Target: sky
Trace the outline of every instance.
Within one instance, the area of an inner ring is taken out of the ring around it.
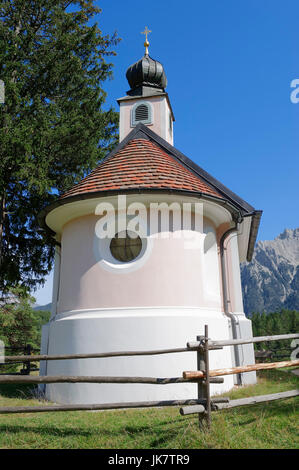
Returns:
[[[125,75],[127,68],[144,55],[144,37],[141,33],[147,25],[152,32],[149,36],[149,55],[163,64],[168,82],[167,90],[175,116],[174,131],[174,146],[257,209],[264,210],[257,240],[272,240],[285,229],[298,227],[299,125],[299,103],[291,102],[291,82],[297,79],[299,84],[299,30],[298,26],[299,10],[299,0],[191,0],[184,2],[176,0],[151,0],[151,2],[113,0],[99,0],[95,3],[103,10],[95,19],[103,33],[111,35],[116,31],[121,40],[115,49],[117,55],[111,58],[114,78],[103,85],[107,95],[105,108],[113,107],[118,110],[116,99],[125,95],[129,88]],[[43,288],[34,293],[38,304],[42,305],[51,301],[52,274]]]

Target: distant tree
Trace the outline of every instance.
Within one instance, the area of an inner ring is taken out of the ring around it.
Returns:
[[[269,335],[269,336],[285,334],[298,333],[299,331],[299,311],[293,310],[286,310],[284,309],[278,312],[274,312],[267,314],[254,313],[249,316],[252,322],[253,336],[262,336]],[[276,353],[284,354],[286,358],[289,357],[289,353],[291,340],[281,340],[277,341],[265,342],[255,344],[255,349],[268,349],[273,351]]]
[[[117,140],[118,115],[113,109],[103,110],[106,94],[102,88],[103,82],[111,76],[112,63],[107,62],[107,56],[116,54],[112,49],[118,42],[116,35],[104,35],[92,18],[102,10],[94,6],[95,0],[0,0],[0,78],[5,83],[5,103],[0,106],[0,294],[10,292],[12,286],[21,286],[29,290],[42,283],[51,266],[54,244],[52,239],[40,230],[36,219],[38,212],[93,168]]]
[[[41,342],[41,329],[42,325],[48,322],[50,317],[50,312],[46,311],[37,311],[32,308],[33,303],[35,299],[27,294],[26,290],[21,288],[14,288],[6,298],[4,303],[0,303],[0,340],[3,341],[6,348],[10,347],[15,349],[7,349],[6,354],[18,355],[26,352],[25,348],[28,344],[35,349],[39,350]],[[5,365],[0,364],[0,370],[5,373],[14,372],[23,367],[19,364],[13,364],[5,363]]]
[[[34,300],[34,298],[28,295],[24,289],[16,288],[12,290],[11,294],[4,304],[0,305],[0,338],[4,343],[6,347],[23,348],[28,344],[30,344],[35,348],[40,348],[41,330],[41,323],[45,323],[49,318],[49,312],[43,312],[42,317],[39,312],[35,312],[32,307]]]

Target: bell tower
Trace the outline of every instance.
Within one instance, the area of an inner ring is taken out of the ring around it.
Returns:
[[[129,67],[126,74],[130,89],[125,96],[117,100],[120,106],[119,140],[122,141],[133,129],[139,122],[141,122],[152,129],[157,134],[173,146],[173,128],[174,116],[168,95],[165,89],[167,85],[167,81],[163,65],[149,56],[148,50],[149,44],[147,36],[151,31],[146,27],[142,34],[146,35],[145,44],[145,54],[141,59]]]

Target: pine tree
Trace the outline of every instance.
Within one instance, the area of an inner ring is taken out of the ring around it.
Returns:
[[[103,110],[106,94],[102,87],[105,80],[111,76],[112,63],[107,62],[107,57],[116,53],[111,49],[119,42],[116,35],[104,35],[92,18],[102,10],[94,6],[94,0],[0,0],[0,78],[5,84],[5,103],[0,105],[0,288],[2,294],[10,290],[12,286],[20,285],[30,289],[41,283],[51,267],[54,243],[50,236],[44,234],[38,226],[37,215],[41,209],[78,180],[94,167],[116,141],[118,115],[113,109]]]
[[[0,340],[4,342],[5,346],[10,346],[14,348],[24,348],[29,343],[35,347],[39,347],[40,337],[40,332],[37,327],[37,318],[34,311],[31,306],[32,302],[34,299],[26,293],[25,289],[19,288],[12,288],[10,298],[4,305],[0,305]]]

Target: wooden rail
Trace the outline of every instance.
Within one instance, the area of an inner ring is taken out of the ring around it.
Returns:
[[[61,405],[28,406],[12,407],[0,407],[0,414],[15,413],[28,413],[51,412],[73,411],[100,410],[123,409],[136,408],[159,407],[190,405],[196,405],[200,407],[204,410],[205,400],[188,399],[184,400],[151,401],[132,402],[97,404],[83,405],[85,404]],[[213,399],[213,406],[222,403],[228,403],[230,399],[223,397],[225,398],[217,398]]]
[[[32,351],[36,351],[36,349],[33,349],[31,345],[27,343],[27,345],[21,348],[13,347],[5,347],[5,350],[18,351],[23,351],[23,356],[18,355],[13,357],[16,359],[10,361],[6,361],[6,362],[0,364],[0,368],[10,365],[14,364],[18,364],[22,363],[23,365],[23,369],[18,373],[21,374],[30,375],[31,369],[32,371],[31,362],[33,362],[27,359],[31,356]],[[20,357],[24,357],[26,359],[21,360],[20,361]],[[33,370],[37,370],[36,368]]]
[[[117,357],[126,356],[134,356],[157,355],[195,351],[196,351],[198,347],[191,348],[186,347],[182,348],[162,349],[158,350],[136,351],[124,351],[101,353],[75,354],[51,355],[35,355],[25,356],[27,355],[19,356],[5,356],[5,361],[9,362],[17,360],[34,362],[35,361],[44,361],[82,359],[99,358]]]
[[[210,370],[209,373],[210,377],[213,377],[241,373],[254,371],[280,368],[291,367],[299,367],[299,360],[295,360],[291,361],[285,361],[270,363],[265,363],[255,364],[230,368]],[[185,371],[183,374],[183,378],[192,380],[198,378],[204,378],[207,374],[203,371]]]
[[[248,344],[261,342],[272,341],[282,340],[293,339],[299,338],[299,334],[298,333],[294,334],[289,334],[269,336],[265,336],[255,337],[244,339],[235,339],[216,341],[211,341],[208,349],[214,349],[214,347],[234,346],[235,345]],[[191,349],[189,350],[193,350],[200,347],[200,342],[188,342],[186,347]]]
[[[31,355],[5,356],[5,361],[9,362],[14,361],[26,361],[30,362],[41,361],[64,360],[80,359],[101,358],[129,356],[133,356],[158,355],[176,353],[195,351],[201,348],[204,350],[204,345],[198,341],[196,342],[188,342],[187,347],[181,348],[164,349],[140,351],[122,351],[99,353],[77,354],[49,355]],[[209,350],[220,349],[225,346],[254,343],[259,342],[289,339],[299,338],[299,334],[287,334],[283,335],[255,337],[247,339],[237,340],[213,341],[209,341]]]
[[[215,402],[215,399],[213,399],[213,404],[212,411],[216,411],[224,409],[228,409],[241,406],[254,405],[254,404],[268,402],[281,399],[286,399],[294,397],[299,396],[299,390],[291,390],[293,391],[280,392],[280,393],[258,396],[256,396],[245,398],[233,400],[229,400],[229,402]],[[202,413],[202,405],[199,407],[198,405],[189,406],[180,408],[180,414],[184,416],[197,413]]]
[[[64,383],[104,383],[127,384],[131,383],[150,384],[163,385],[179,383],[197,382],[203,379],[202,377],[193,379],[186,379],[181,377],[167,378],[143,377],[127,377],[119,376],[121,377],[103,376],[31,376],[24,376],[2,375],[0,378],[0,384],[3,383],[10,384],[8,383],[21,384],[41,384]],[[223,378],[216,377],[213,381],[213,383],[223,383]]]

